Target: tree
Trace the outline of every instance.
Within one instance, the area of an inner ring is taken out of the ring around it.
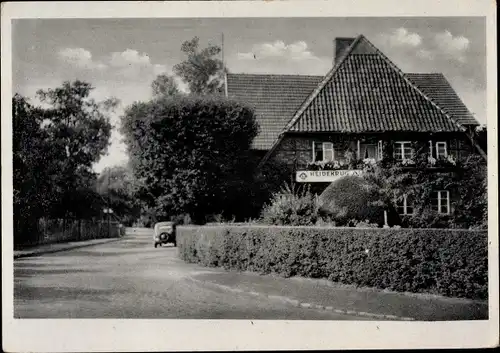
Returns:
[[[199,38],[195,36],[192,40],[184,42],[181,47],[181,51],[187,56],[186,60],[174,66],[174,73],[187,83],[191,94],[215,94],[223,92],[224,74],[225,69],[222,60],[216,57],[221,52],[221,48],[217,46],[211,45],[203,49],[199,49]]]
[[[31,105],[26,98],[17,94],[12,98],[13,118],[13,189],[14,239],[17,244],[28,241],[30,234],[36,233],[36,222],[52,205],[54,198],[54,191],[50,183],[50,172],[53,167],[51,152],[47,134],[42,128],[43,115],[41,110]]]
[[[140,206],[136,199],[136,192],[138,185],[131,170],[127,165],[121,165],[112,167],[106,168],[101,172],[96,182],[96,189],[105,204],[109,200],[110,204],[109,206],[113,209],[115,216],[121,219],[122,223],[130,225],[140,217]]]
[[[166,74],[162,74],[157,76],[155,80],[153,81],[151,86],[153,95],[156,98],[164,96],[175,96],[181,93],[173,77]]]
[[[93,88],[89,83],[78,81],[73,82],[65,81],[62,86],[54,89],[40,90],[37,93],[40,100],[50,107],[43,109],[44,129],[51,146],[53,159],[56,169],[51,173],[53,185],[57,187],[60,195],[58,204],[52,210],[52,215],[63,218],[70,217],[80,217],[87,213],[87,209],[94,209],[94,200],[89,204],[78,204],[73,201],[76,196],[80,201],[89,200],[90,192],[82,190],[92,189],[95,182],[95,175],[92,171],[92,166],[107,151],[111,130],[108,113],[116,107],[118,103],[117,99],[111,98],[102,102],[97,102],[89,96]],[[79,190],[86,194],[77,196]]]
[[[114,99],[98,103],[89,97],[92,88],[90,84],[79,81],[64,82],[62,86],[54,89],[40,90],[37,97],[49,107],[36,107],[30,104],[27,99],[19,95],[13,96],[13,170],[15,237],[16,243],[23,243],[36,235],[38,219],[43,217],[64,218],[89,218],[99,213],[101,206],[99,202],[100,198],[94,189],[96,177],[91,167],[104,153],[109,142],[111,126],[107,114],[118,102]]]
[[[122,130],[136,178],[143,183],[138,193],[149,207],[154,207],[158,220],[188,213],[195,222],[203,222],[208,214],[222,213],[227,214],[236,214],[241,203],[241,188],[253,175],[253,169],[248,164],[251,143],[258,130],[253,111],[248,107],[221,97],[191,96],[192,97],[165,98],[145,103],[136,103],[126,110],[122,126]]]

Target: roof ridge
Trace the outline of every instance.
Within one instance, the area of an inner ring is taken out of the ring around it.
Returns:
[[[259,73],[229,73],[226,75],[231,76],[262,76],[289,77],[313,77],[315,78],[324,77],[324,75],[311,75],[291,74],[277,74]]]
[[[428,101],[443,114],[454,124],[459,128],[459,130],[465,131],[465,128],[454,119],[442,108],[432,99],[419,88],[416,84],[412,82],[400,68],[392,62],[389,58],[367,39],[365,38],[366,42],[394,69],[403,79],[425,99]]]
[[[443,76],[445,75],[441,72],[408,72],[404,74],[411,75],[439,75]]]
[[[329,81],[338,70],[345,61],[348,56],[353,50],[353,49],[359,42],[364,36],[360,33],[341,55],[340,59],[337,62],[327,73],[322,80],[318,85],[305,100],[301,105],[294,115],[281,131],[277,139],[272,146],[261,160],[257,168],[259,168],[264,164],[280,143],[282,140],[285,132],[290,130],[294,126],[298,119],[311,103],[314,99]]]
[[[341,66],[357,44],[364,37],[362,34],[357,36],[355,40],[351,44],[343,53],[337,63],[330,70],[324,77],[322,81],[317,86],[306,99],[291,119],[285,126],[280,134],[281,135],[285,132],[290,130],[294,126],[298,119],[307,108],[331,79]]]
[[[391,68],[403,78],[406,83],[421,95],[424,99],[428,101],[446,117],[461,130],[464,131],[464,127],[454,119],[441,107],[432,99],[419,88],[416,84],[412,82],[400,68],[396,65],[381,51],[363,35],[361,33],[344,52],[338,63],[327,74],[323,80],[308,98],[303,106],[301,106],[289,123],[286,125],[281,134],[289,130],[293,127],[304,110],[311,104],[314,99],[324,87],[332,78],[334,74],[344,62],[346,58],[350,55],[356,45],[363,39],[378,55],[382,57],[382,59],[388,63]]]
[[[453,94],[458,100],[469,115],[475,119],[474,115],[475,115],[465,104],[462,99],[454,89],[450,90],[450,94]],[[407,75],[439,75],[443,79],[445,84],[449,87],[452,88],[451,84],[443,73],[407,73]],[[462,127],[462,125],[454,120],[454,119],[450,117],[450,119],[454,122],[460,127]],[[443,111],[447,111],[444,108],[440,107]],[[419,86],[415,83],[413,84],[417,87]],[[433,99],[429,97],[430,101],[431,100]]]
[[[284,137],[285,133],[290,131],[297,123],[306,110],[335,75],[362,40],[374,51],[373,55],[377,55],[381,59],[401,78],[402,78],[407,86],[421,97],[427,101],[450,123],[456,127],[461,131],[466,131],[465,127],[463,126],[454,119],[432,99],[426,94],[414,83],[410,79],[401,69],[397,66],[382,52],[362,34],[359,34],[348,48],[344,51],[336,64],[330,70],[302,104],[282,130],[272,147],[264,157],[259,165],[263,165],[280,143]]]

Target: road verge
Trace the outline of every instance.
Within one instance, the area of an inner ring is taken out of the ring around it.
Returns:
[[[38,247],[33,248],[24,250],[14,250],[14,259],[29,257],[39,256],[47,254],[65,251],[86,247],[109,243],[117,241],[124,238],[106,238],[104,239],[96,239],[84,241],[76,242],[60,243],[43,245]]]

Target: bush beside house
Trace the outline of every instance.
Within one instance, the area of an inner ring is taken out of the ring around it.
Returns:
[[[485,161],[479,155],[472,155],[462,161],[458,161],[454,163],[430,168],[425,155],[415,160],[414,166],[409,167],[395,163],[387,156],[381,163],[364,165],[363,177],[347,176],[339,179],[327,186],[318,198],[311,190],[309,185],[295,186],[288,186],[273,194],[269,204],[264,206],[260,221],[266,224],[283,225],[314,225],[325,222],[337,226],[354,226],[361,222],[382,226],[384,222],[384,211],[387,211],[387,221],[390,226],[400,226],[404,228],[443,228],[466,229],[487,229],[487,178]],[[450,196],[449,213],[440,213],[432,206],[432,196],[434,190],[449,190]],[[411,197],[413,214],[402,214],[398,208],[405,197]]]
[[[302,276],[316,278],[327,278],[335,282],[400,291],[433,293],[447,296],[480,299],[488,298],[487,231],[427,229],[381,229],[263,226],[231,226],[178,227],[178,244],[180,257],[187,262],[198,263],[205,266],[217,266],[229,269],[254,271],[264,273],[275,273],[285,276]]]
[[[279,225],[314,225],[326,218],[328,215],[321,210],[319,198],[306,187],[295,187],[295,185],[290,186],[287,183],[280,191],[273,194],[269,204],[264,205],[261,216],[261,221],[266,224]]]
[[[384,220],[382,208],[373,204],[377,199],[367,181],[361,177],[351,176],[346,176],[330,184],[319,197],[321,204],[321,209],[332,217],[336,224],[342,226],[348,225],[351,221],[363,221],[367,220],[382,225]]]

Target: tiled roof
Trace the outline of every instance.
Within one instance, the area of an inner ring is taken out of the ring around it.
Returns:
[[[228,96],[245,102],[255,109],[257,120],[260,126],[260,132],[253,142],[254,149],[266,150],[270,149],[284,127],[304,101],[323,78],[323,76],[279,75],[255,74],[227,74]]]
[[[437,104],[455,120],[462,125],[479,125],[477,121],[470,112],[456,93],[444,76],[440,73],[407,73],[406,76],[423,92]]]
[[[460,126],[453,120],[418,88],[387,58],[367,40],[363,36],[359,36],[347,50],[334,67],[325,77],[286,126],[284,131],[303,132],[353,132],[406,131],[460,131]]]

